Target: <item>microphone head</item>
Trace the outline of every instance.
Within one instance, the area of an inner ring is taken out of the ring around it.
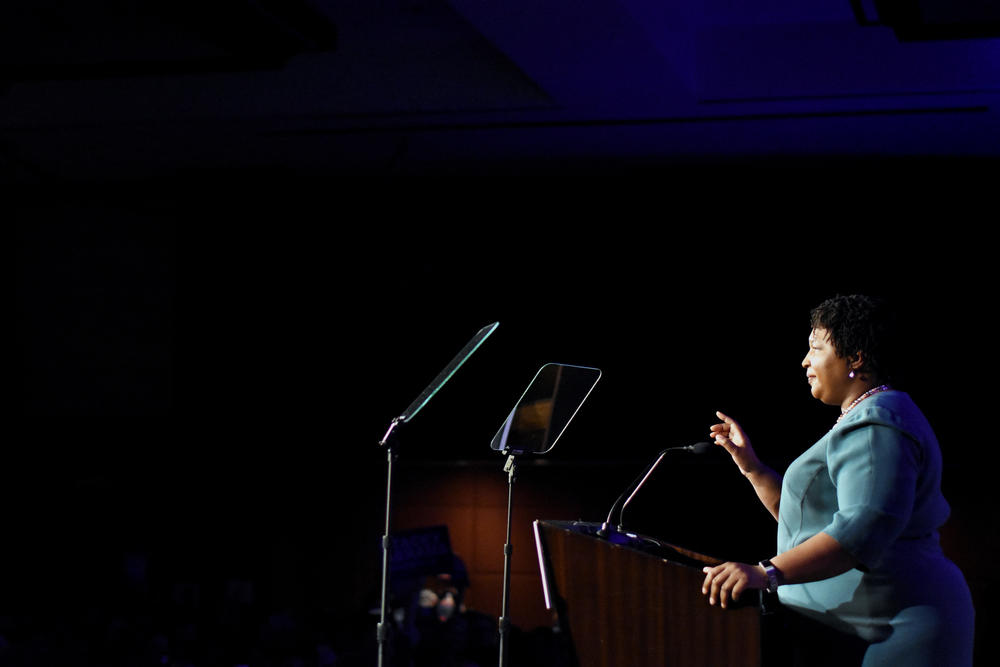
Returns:
[[[717,446],[713,443],[704,441],[693,444],[687,447],[689,451],[695,454],[703,454],[713,450]]]

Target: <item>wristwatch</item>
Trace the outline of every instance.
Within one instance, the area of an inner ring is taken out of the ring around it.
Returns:
[[[764,569],[768,582],[767,591],[771,593],[776,593],[779,585],[780,585],[781,574],[780,570],[773,565],[770,560],[763,560],[758,564]]]

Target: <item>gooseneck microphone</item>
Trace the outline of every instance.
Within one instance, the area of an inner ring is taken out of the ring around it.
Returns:
[[[654,461],[619,497],[615,502],[597,534],[601,537],[606,537],[610,529],[613,516],[618,512],[618,520],[617,531],[623,530],[622,517],[625,508],[633,498],[659,464],[668,453],[676,451],[684,451],[696,454],[702,454],[712,450],[716,446],[709,442],[699,442],[692,445],[673,447],[663,450]]]

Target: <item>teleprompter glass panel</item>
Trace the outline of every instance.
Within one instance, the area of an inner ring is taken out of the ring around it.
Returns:
[[[530,384],[493,439],[491,445],[494,450],[519,454],[523,453],[544,454],[552,449],[601,376],[601,371],[596,368],[550,363],[541,367]]]
[[[466,345],[413,402],[399,418],[399,422],[407,422],[414,417],[445,384],[495,329],[499,326],[499,321],[481,328]]]

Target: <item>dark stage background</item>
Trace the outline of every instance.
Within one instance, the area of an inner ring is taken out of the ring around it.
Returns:
[[[536,518],[602,521],[618,494],[662,448],[704,440],[718,408],[742,421],[763,458],[780,470],[832,424],[837,412],[810,399],[802,368],[811,306],[836,293],[867,292],[894,298],[906,316],[911,392],[938,432],[945,459],[944,487],[953,509],[942,542],[969,580],[977,606],[980,664],[992,664],[997,585],[993,341],[1000,42],[995,9],[979,0],[684,2],[677,0],[367,0],[86,0],[0,3],[0,217],[14,235],[14,414],[0,461],[0,665],[328,666],[374,665],[387,463],[375,442],[481,326],[499,321],[499,329],[401,434],[394,517],[400,532],[443,526],[468,575],[466,627],[479,664],[494,664],[503,561],[507,477],[488,443],[534,373],[546,361],[600,367],[604,377],[551,455],[523,462],[515,493],[512,579],[513,667],[558,667],[558,641],[543,605],[529,527]],[[710,455],[667,460],[628,511],[629,528],[709,554],[751,561],[773,555],[774,525],[729,461]],[[406,664],[406,635],[396,632],[394,667]]]
[[[762,457],[780,469],[831,425],[836,412],[811,400],[799,363],[806,350],[809,308],[832,294],[863,291],[895,298],[908,321],[909,389],[937,429],[946,462],[944,486],[954,511],[942,534],[947,552],[963,567],[977,602],[981,656],[991,650],[996,525],[987,472],[992,472],[992,258],[979,233],[960,231],[973,212],[952,167],[976,168],[962,162],[907,171],[906,186],[920,192],[935,178],[950,194],[929,199],[844,194],[859,171],[885,165],[806,165],[773,167],[744,164],[617,170],[596,168],[388,175],[218,173],[165,183],[87,186],[55,193],[25,190],[16,201],[16,418],[4,448],[5,545],[0,580],[0,653],[9,664],[247,664],[364,664],[373,660],[385,483],[385,456],[375,445],[388,425],[483,325],[499,320],[500,328],[401,434],[398,500],[409,526],[449,522],[474,492],[505,498],[503,460],[488,448],[493,434],[539,366],[551,361],[600,367],[604,377],[545,464],[525,463],[522,488],[534,518],[601,520],[618,494],[662,448],[704,440],[717,408],[743,421]],[[708,553],[753,561],[773,553],[774,525],[728,462],[709,455],[695,461],[668,461],[630,509],[630,528]],[[469,521],[468,528],[451,523],[452,545],[470,567],[478,611],[496,620],[503,524]],[[519,533],[514,547],[527,553],[512,620],[525,643],[539,618],[532,548]],[[472,474],[478,491],[441,491]],[[495,550],[469,554],[485,541]]]

